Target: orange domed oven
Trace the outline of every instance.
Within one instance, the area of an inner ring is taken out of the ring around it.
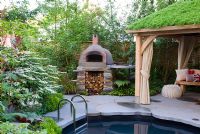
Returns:
[[[97,36],[93,36],[93,38],[92,45],[91,45],[86,49],[82,52],[79,61],[79,66],[78,66],[76,71],[77,73],[77,86],[79,90],[85,90],[90,94],[98,94],[102,92],[103,91],[108,91],[113,89],[112,84],[113,86],[112,77],[112,72],[109,66],[113,64],[113,61],[111,53],[106,49],[102,47],[98,44],[98,38]]]

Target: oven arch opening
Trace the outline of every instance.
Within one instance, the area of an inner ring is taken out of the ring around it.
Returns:
[[[94,51],[93,52],[89,52],[86,57],[86,62],[103,62],[103,57],[100,52]]]

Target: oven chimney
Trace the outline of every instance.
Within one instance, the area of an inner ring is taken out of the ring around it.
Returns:
[[[94,45],[98,45],[98,37],[95,33],[95,35],[93,35],[92,44]]]

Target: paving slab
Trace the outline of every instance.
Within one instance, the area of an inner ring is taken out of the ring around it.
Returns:
[[[122,97],[118,96],[100,95],[96,95],[94,96],[83,96],[86,100],[88,104],[88,115],[91,116],[97,116],[101,115],[105,116],[118,115],[143,115],[152,116],[161,119],[174,121],[183,123],[191,125],[196,127],[200,127],[200,105],[194,101],[187,101],[187,99],[172,99],[166,98],[160,95],[152,96],[151,99],[151,104],[149,105],[140,105],[135,103],[135,97],[133,96],[124,96]],[[60,110],[60,114],[61,120],[56,123],[63,128],[73,123],[73,119],[70,113],[70,106],[69,104],[65,104]],[[78,98],[74,99],[74,104],[76,108],[76,120],[79,120],[85,118],[85,106],[83,101],[81,98]],[[198,100],[200,98],[200,94],[193,93],[189,93],[184,95],[184,96],[191,97],[193,96],[192,94],[194,94],[194,100]],[[55,111],[47,114],[44,116],[49,116],[55,118],[57,118],[57,111]],[[70,99],[74,95],[66,95],[65,98]]]

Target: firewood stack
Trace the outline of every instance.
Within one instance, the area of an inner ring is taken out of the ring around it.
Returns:
[[[86,75],[85,78],[85,87],[88,91],[89,94],[98,94],[103,91],[104,85],[104,79],[103,72],[99,71],[89,71],[91,72],[86,72],[85,75]]]

